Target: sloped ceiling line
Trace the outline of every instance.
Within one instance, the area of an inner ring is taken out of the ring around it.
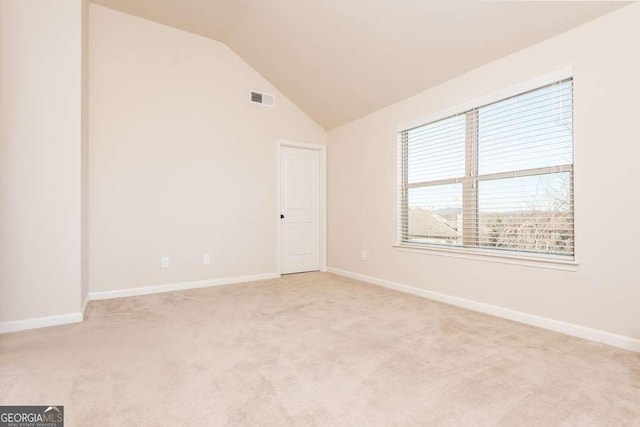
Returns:
[[[337,127],[504,56],[554,36],[623,6],[631,2],[573,1],[542,2],[528,1],[390,0],[93,0],[94,3],[220,41],[226,44],[317,122],[327,130]]]

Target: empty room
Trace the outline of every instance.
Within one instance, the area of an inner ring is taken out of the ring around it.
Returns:
[[[640,3],[620,1],[351,0],[0,0],[0,427],[129,426],[640,426],[640,240],[639,133],[637,126],[640,97]]]

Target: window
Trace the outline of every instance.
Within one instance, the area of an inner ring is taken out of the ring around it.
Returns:
[[[573,259],[574,250],[573,178],[573,81],[569,78],[555,83],[417,127],[400,132],[400,206],[399,223],[401,244],[468,248],[497,253]]]

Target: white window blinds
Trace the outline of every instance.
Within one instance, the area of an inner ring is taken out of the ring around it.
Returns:
[[[474,248],[488,251],[567,258],[572,259],[574,254],[573,175],[573,100],[572,79],[566,79],[549,85],[399,133],[400,184],[399,193],[399,232],[401,243]]]

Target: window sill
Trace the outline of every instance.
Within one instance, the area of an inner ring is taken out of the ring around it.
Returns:
[[[444,248],[432,246],[405,244],[397,244],[392,247],[402,252],[418,253],[439,256],[451,257],[498,263],[517,265],[529,267],[550,269],[577,272],[579,264],[573,260],[569,260],[550,258],[531,257],[520,255],[515,255],[500,253],[489,253],[472,249],[458,248]]]

